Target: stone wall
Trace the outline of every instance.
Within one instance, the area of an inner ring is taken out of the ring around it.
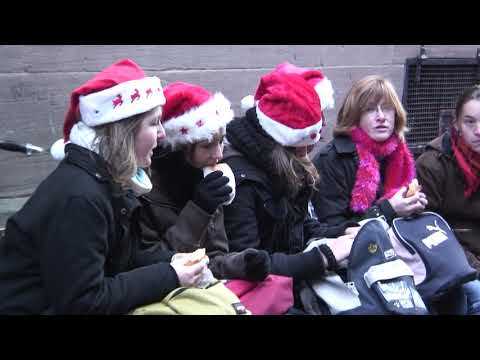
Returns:
[[[243,96],[254,93],[259,77],[281,62],[288,61],[300,66],[321,68],[331,80],[335,89],[336,108],[327,112],[328,126],[323,132],[323,139],[320,146],[331,138],[331,128],[335,120],[338,107],[353,81],[369,74],[382,74],[392,81],[401,96],[403,88],[404,66],[406,58],[418,56],[420,45],[212,45],[176,46],[172,45],[92,46],[35,46],[15,45],[11,46],[0,46],[0,138],[32,143],[47,148],[60,137],[64,114],[68,105],[70,92],[103,68],[121,58],[130,57],[145,69],[148,75],[158,75],[165,83],[178,80],[197,83],[212,91],[221,91],[230,99],[237,114],[241,112],[239,104]],[[56,166],[49,153],[28,157],[19,154],[0,151],[0,198],[28,195]],[[429,57],[475,57],[477,45],[430,45],[426,47]]]

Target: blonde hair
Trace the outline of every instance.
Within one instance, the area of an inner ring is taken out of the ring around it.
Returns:
[[[395,108],[395,120],[394,131],[403,141],[404,137],[404,132],[407,131],[406,124],[406,113],[391,82],[379,75],[371,75],[363,78],[355,82],[346,97],[339,111],[336,124],[333,130],[334,136],[341,135],[349,135],[352,129],[358,125],[362,114],[373,103],[378,104],[382,99]]]
[[[139,114],[111,123],[96,127],[97,136],[99,147],[99,155],[106,161],[108,169],[114,181],[118,183],[123,187],[127,187],[130,179],[132,178],[137,170],[137,162],[135,152],[135,138],[141,127],[143,120],[150,118],[155,116],[159,118],[161,114],[161,107],[157,106],[151,110],[144,113]]]
[[[312,188],[316,189],[316,185],[318,181],[319,177],[318,171],[308,157],[302,158],[297,157],[295,154],[287,150],[279,144],[276,144],[272,152],[271,157],[274,170],[279,177],[280,178],[285,180],[288,188],[292,192],[288,195],[295,197],[303,186],[306,185]]]

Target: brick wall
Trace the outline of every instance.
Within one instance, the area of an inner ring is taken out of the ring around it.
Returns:
[[[197,83],[212,91],[221,91],[233,102],[235,113],[241,113],[239,104],[242,97],[248,94],[253,94],[260,76],[269,71],[278,63],[288,61],[300,66],[321,68],[332,81],[335,91],[336,108],[327,112],[328,125],[323,134],[323,143],[331,138],[331,129],[340,103],[354,80],[370,74],[381,74],[391,79],[399,94],[402,95],[405,58],[418,56],[419,45],[267,45],[250,45],[142,46],[25,46],[16,46],[0,46],[0,137],[47,147],[60,137],[63,119],[68,103],[71,90],[84,82],[101,69],[121,58],[128,57],[136,61],[150,75],[157,75],[165,82],[180,80]],[[52,171],[57,164],[46,154],[28,157],[18,154],[0,151],[0,198],[31,193],[42,179]],[[428,56],[451,57],[475,57],[477,45],[431,45],[426,47]]]

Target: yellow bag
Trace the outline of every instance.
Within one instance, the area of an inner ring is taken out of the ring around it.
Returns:
[[[224,285],[222,281],[217,281],[204,288],[190,288],[184,287],[178,288],[169,293],[161,302],[155,303],[138,308],[133,311],[130,315],[249,315],[251,314],[240,301],[237,296]]]

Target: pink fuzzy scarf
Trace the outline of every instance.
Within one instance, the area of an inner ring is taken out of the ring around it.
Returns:
[[[355,143],[357,152],[359,157],[359,161],[356,179],[352,192],[350,207],[355,213],[364,213],[372,205],[375,200],[380,180],[379,164],[378,159],[385,158],[386,162],[384,185],[384,194],[378,201],[391,198],[402,186],[407,186],[415,176],[415,165],[412,155],[407,146],[404,142],[399,140],[398,136],[394,134],[384,142],[377,142],[373,140],[360,128],[353,128],[351,135],[351,139]]]

